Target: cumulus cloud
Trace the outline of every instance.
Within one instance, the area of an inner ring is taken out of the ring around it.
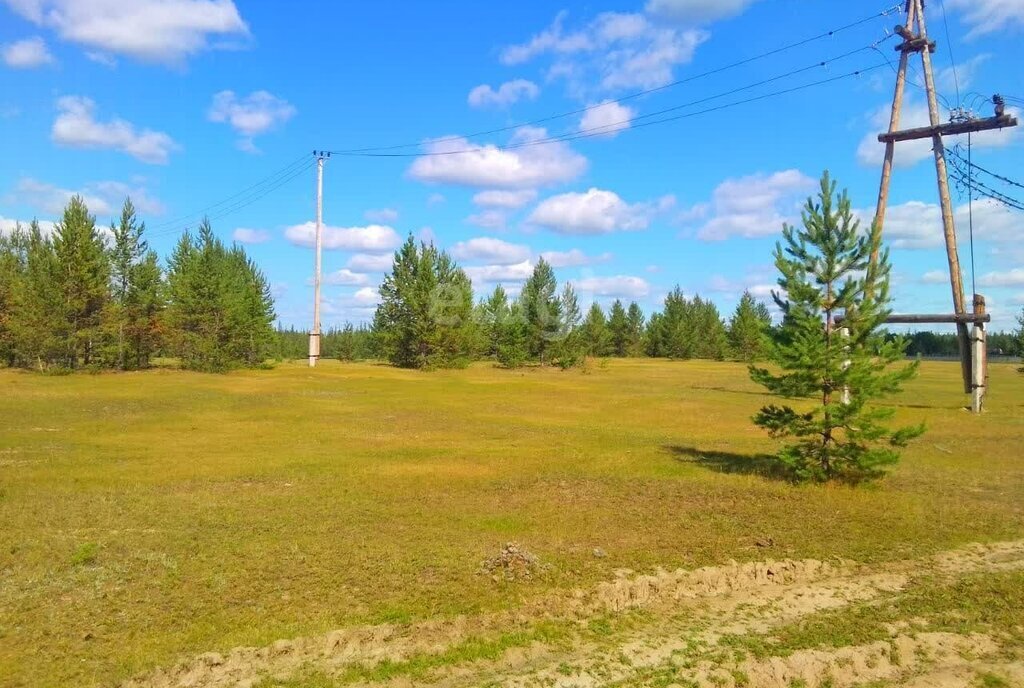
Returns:
[[[7,66],[14,69],[31,69],[55,63],[55,59],[48,49],[45,41],[40,37],[31,37],[3,45],[0,49],[0,57]]]
[[[587,266],[610,261],[613,257],[612,253],[607,252],[594,256],[589,255],[578,249],[572,249],[568,251],[547,251],[540,254],[542,258],[554,268],[578,267]]]
[[[374,225],[344,228],[324,225],[322,229],[322,245],[324,249],[378,253],[392,251],[400,245],[402,240],[394,229],[388,226]],[[292,244],[304,247],[315,247],[316,227],[315,222],[306,222],[285,228],[285,237]]]
[[[735,16],[741,13],[756,0],[648,0],[645,7],[646,11],[651,14],[665,19],[693,24],[703,24],[730,17]]]
[[[667,196],[654,203],[643,203],[629,204],[612,191],[592,188],[583,193],[572,192],[553,196],[541,202],[530,214],[528,222],[559,233],[580,235],[593,234],[605,234],[617,231],[634,231],[646,229],[656,215],[670,208],[674,203],[674,197]]]
[[[582,295],[591,295],[597,297],[640,298],[646,297],[650,292],[650,286],[648,282],[640,277],[624,275],[619,275],[608,277],[588,277],[572,281],[575,289]]]
[[[343,268],[330,273],[323,277],[323,283],[330,285],[359,286],[368,284],[370,280],[367,274],[355,272],[347,268]]]
[[[496,238],[486,237],[478,237],[456,243],[451,249],[451,255],[457,259],[469,261],[478,261],[498,265],[508,265],[521,262],[530,259],[531,251],[528,246],[507,242]]]
[[[1015,268],[1007,271],[986,273],[978,278],[978,283],[983,286],[990,287],[1013,287],[1024,286],[1024,268]]]
[[[711,201],[684,210],[680,218],[685,222],[703,221],[696,233],[697,238],[711,241],[724,240],[735,236],[747,238],[763,237],[779,233],[784,222],[792,221],[801,196],[814,187],[815,181],[794,168],[770,174],[758,174],[725,180],[714,189]]]
[[[708,38],[708,33],[697,29],[682,29],[653,24],[643,13],[603,12],[576,31],[567,31],[564,26],[567,13],[563,11],[556,16],[551,25],[524,43],[505,47],[500,54],[501,61],[508,65],[521,64],[543,55],[552,55],[556,60],[548,72],[549,78],[567,78],[571,90],[579,92],[590,90],[589,82],[597,80],[599,90],[610,90],[657,87],[672,82],[674,67],[690,62],[697,47]]]
[[[948,0],[946,5],[949,10],[962,12],[961,20],[967,25],[971,27],[967,35],[967,40],[995,32],[1007,32],[1013,29],[1019,30],[1024,29],[1024,4],[1016,0]]]
[[[239,148],[247,152],[257,152],[253,137],[263,134],[284,124],[296,114],[296,110],[290,103],[264,90],[256,91],[243,98],[238,97],[233,91],[225,90],[215,94],[207,115],[210,121],[229,124],[241,138],[237,141]]]
[[[856,152],[857,160],[863,165],[870,167],[881,166],[886,146],[877,139],[878,134],[888,131],[891,109],[891,104],[884,104],[868,115],[870,129],[861,139]],[[925,159],[933,157],[931,138],[897,142],[895,146],[893,164],[898,167],[910,167]],[[998,148],[1007,146],[1018,138],[1017,128],[1007,128],[974,133],[971,138],[972,146],[982,148]],[[905,129],[929,126],[930,122],[927,103],[904,103],[901,113],[900,128]],[[966,143],[966,135],[945,137],[947,148],[958,142]],[[1012,108],[1006,110],[1017,117],[1021,111]]]
[[[499,209],[487,209],[480,212],[471,214],[466,218],[466,222],[484,229],[501,230],[506,230],[508,218],[507,212]]]
[[[625,106],[613,100],[605,100],[598,104],[589,106],[581,119],[579,126],[579,131],[602,137],[613,137],[622,131],[629,128],[635,112],[631,107]]]
[[[949,272],[942,270],[932,270],[923,274],[920,280],[921,283],[926,284],[934,284],[949,283]]]
[[[491,208],[497,208],[509,210],[517,210],[536,200],[537,193],[536,189],[523,189],[514,191],[504,190],[487,190],[476,193],[473,197],[473,202],[480,207]]]
[[[23,230],[27,231],[31,223],[31,220],[17,220],[0,216],[0,236],[6,236],[14,232],[15,229],[20,226]],[[38,222],[40,229],[44,236],[50,236],[54,231],[55,225],[52,221],[40,220]]]
[[[944,235],[942,227],[941,210],[937,204],[917,201],[911,201],[888,207],[883,226],[883,240],[893,248],[906,249],[930,249],[944,246]],[[1019,215],[999,202],[989,199],[979,199],[973,203],[973,219],[976,239],[997,242],[1019,242]],[[969,220],[969,209],[966,203],[954,208],[954,223],[959,228],[967,227]],[[874,207],[855,210],[863,228],[869,228],[875,213]]]
[[[463,268],[467,275],[474,283],[481,283],[522,282],[529,278],[533,270],[533,264],[529,259],[518,263],[507,265],[470,266]]]
[[[364,217],[369,221],[380,224],[387,224],[392,223],[398,220],[399,214],[397,210],[390,208],[382,208],[380,209],[372,209],[368,210],[364,213]]]
[[[101,218],[118,215],[125,198],[130,196],[137,211],[144,214],[162,214],[165,209],[163,203],[156,198],[144,187],[115,181],[102,181],[89,183],[78,189],[67,189],[29,177],[24,177],[18,181],[12,194],[8,195],[9,200],[28,205],[46,215],[59,216],[70,199],[76,195],[82,197],[90,212]]]
[[[249,29],[231,0],[78,0],[2,0],[15,12],[36,25],[52,29],[63,39],[82,45],[94,51],[127,55],[142,61],[169,64],[180,64],[188,57],[208,49],[233,47],[226,40],[248,38]]]
[[[540,91],[539,87],[533,82],[523,79],[516,79],[502,84],[496,89],[487,84],[480,85],[472,89],[467,97],[469,105],[476,108],[481,108],[490,106],[499,107],[507,107],[523,99],[530,100],[536,99]]]
[[[95,149],[111,149],[123,152],[143,162],[154,164],[167,164],[171,152],[180,148],[168,134],[147,129],[137,130],[133,124],[118,118],[105,122],[100,122],[95,117],[97,104],[89,98],[77,96],[64,96],[57,100],[58,115],[52,127],[51,138],[57,144],[74,148]]]
[[[264,243],[272,237],[268,231],[260,229],[240,228],[236,228],[232,234],[233,240],[245,244],[257,244]]]
[[[380,254],[375,254],[357,253],[348,260],[346,266],[353,271],[368,273],[386,272],[391,270],[393,263],[393,255],[388,253]]]
[[[425,144],[425,152],[435,154],[417,158],[409,168],[409,175],[416,180],[431,183],[443,183],[497,189],[525,189],[570,181],[580,176],[587,168],[587,160],[564,143],[555,142],[504,150],[493,144],[479,146],[461,137],[444,137]],[[547,138],[546,129],[535,127],[521,127],[511,136],[510,145],[527,144]],[[468,151],[463,153],[452,154],[453,151]]]

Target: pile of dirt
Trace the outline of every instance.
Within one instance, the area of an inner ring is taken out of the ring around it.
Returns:
[[[541,563],[539,557],[514,542],[507,542],[498,554],[483,561],[479,570],[479,574],[490,576],[494,581],[504,580],[508,581],[529,580],[549,566]]]

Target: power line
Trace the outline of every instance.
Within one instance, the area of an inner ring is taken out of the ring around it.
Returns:
[[[234,213],[264,198],[305,173],[315,165],[315,161],[307,161],[305,165],[293,171],[287,176],[276,180],[274,184],[268,186],[239,199],[229,206],[220,210],[215,215],[205,216],[208,221],[212,222]],[[147,232],[147,236],[161,236],[175,233],[188,228],[188,223],[182,223],[172,227],[153,232]],[[235,194],[236,197],[242,194]]]
[[[960,153],[956,149],[951,149],[950,152],[962,161],[968,163],[972,169],[975,169],[991,176],[1005,183],[1024,189],[1024,184],[1020,183],[1008,178],[990,171],[987,169],[964,159]]]
[[[674,87],[717,74],[823,39],[900,11],[902,4],[895,4],[864,18],[801,40],[722,66],[659,86],[635,92],[616,99],[620,103]],[[603,106],[603,104],[595,104],[550,116],[493,129],[480,131],[461,136],[449,136],[431,140],[432,144],[456,140],[470,139],[509,131],[524,127],[533,126],[584,113]],[[422,146],[423,140],[394,145],[334,150],[332,154],[347,155],[361,153],[389,151]]]
[[[1011,208],[1019,210],[1024,210],[1024,202],[1020,201],[994,189],[987,185],[972,178],[969,172],[965,171],[959,162],[953,162],[952,167],[953,175],[954,179],[957,183],[966,187],[975,189],[979,194],[991,199],[999,202]]]
[[[957,105],[959,108],[962,104],[960,96],[959,83],[957,68],[953,52],[948,23],[947,14],[945,7],[944,1],[940,0],[940,6],[942,11],[942,15],[947,46],[950,58],[951,66],[957,98]]]
[[[616,123],[539,139],[530,140],[503,146],[474,147],[448,151],[433,151],[409,153],[353,152],[330,151],[334,154],[352,157],[374,157],[397,158],[422,157],[465,154],[491,149],[504,151],[594,137],[606,134],[609,129],[623,126],[627,121]],[[825,79],[741,100],[702,110],[631,125],[629,129],[637,129],[713,112],[799,91],[867,73],[885,66],[883,62],[863,68]],[[742,87],[706,98],[647,114],[642,117],[651,117],[730,95],[783,77],[777,77],[765,81]],[[796,72],[806,71],[806,67]]]
[[[262,186],[272,184],[280,178],[288,175],[304,162],[308,162],[307,155],[304,154],[266,177],[234,194],[201,209],[172,219],[151,225],[151,228],[160,228],[171,225],[179,225],[186,221],[200,217],[219,207],[229,203],[242,196]]]

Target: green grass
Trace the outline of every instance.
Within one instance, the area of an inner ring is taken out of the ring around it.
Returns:
[[[748,419],[765,400],[739,364],[629,360],[572,372],[545,370],[507,371],[480,364],[461,371],[421,373],[368,364],[283,365],[274,370],[211,376],[173,371],[52,377],[0,370],[0,675],[3,686],[103,685],[192,654],[323,632],[355,623],[399,622],[518,607],[523,599],[546,591],[590,585],[624,567],[641,570],[786,556],[877,561],[919,555],[971,542],[1024,537],[1024,378],[1009,365],[993,365],[988,413],[978,418],[964,412],[957,364],[930,363],[895,403],[900,421],[928,421],[929,429],[891,476],[869,487],[795,486],[759,475],[753,458],[774,446]],[[498,582],[477,574],[481,562],[515,539],[553,567],[534,581]],[[754,544],[767,536],[776,544],[766,551]]]

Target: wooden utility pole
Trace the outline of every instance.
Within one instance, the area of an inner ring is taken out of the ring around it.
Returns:
[[[316,206],[315,254],[314,296],[313,323],[309,340],[309,367],[315,367],[320,356],[321,344],[320,300],[321,284],[322,240],[322,212],[324,159],[329,153],[321,152],[313,152],[317,159]]]
[[[906,0],[906,24],[895,27],[895,31],[904,41],[895,48],[901,53],[888,132],[877,137],[886,146],[877,206],[874,222],[880,233],[884,225],[896,141],[932,138],[940,204],[954,310],[952,321],[956,324],[965,392],[972,394],[972,409],[980,413],[987,373],[984,351],[984,298],[975,294],[974,312],[968,316],[965,307],[962,275],[959,261],[953,211],[950,194],[943,136],[1018,125],[1017,120],[997,109],[995,116],[990,118],[977,118],[943,124],[940,119],[931,58],[937,44],[927,37],[924,7],[926,0]],[[899,123],[909,58],[913,52],[921,55],[930,126],[899,131]],[[978,354],[977,337],[969,337],[967,324],[974,322],[974,333],[980,332],[982,352]],[[908,322],[907,318],[914,318],[913,322],[935,322],[925,319],[945,316],[897,316]],[[875,250],[871,257],[872,263],[877,262],[879,254]],[[887,322],[902,322],[894,317]]]

